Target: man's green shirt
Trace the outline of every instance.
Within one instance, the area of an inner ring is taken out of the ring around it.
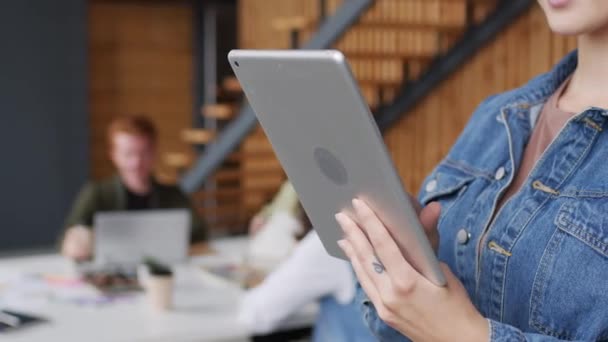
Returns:
[[[78,225],[83,225],[92,228],[94,215],[98,212],[109,211],[122,211],[129,210],[128,203],[128,192],[118,176],[99,182],[92,182],[85,185],[79,194],[66,220],[65,225],[65,229]],[[192,218],[191,243],[207,240],[207,231],[203,222],[197,214],[192,206],[190,201],[178,187],[161,184],[153,180],[149,204],[149,209],[176,209],[181,208],[190,210]]]

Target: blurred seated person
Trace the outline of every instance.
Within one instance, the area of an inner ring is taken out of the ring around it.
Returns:
[[[295,218],[298,216],[299,208],[299,200],[295,191],[292,185],[289,181],[285,181],[282,185],[270,204],[266,205],[251,221],[249,227],[250,234],[254,235],[262,229],[268,222],[269,218],[274,214],[285,213]]]
[[[109,126],[107,134],[109,147],[109,155],[117,171],[116,175],[108,179],[98,182],[91,182],[84,186],[77,197],[67,218],[61,242],[61,253],[66,257],[79,261],[87,260],[92,257],[93,247],[93,235],[92,226],[95,213],[102,211],[115,211],[157,209],[172,209],[183,208],[190,209],[192,216],[192,228],[191,241],[199,250],[206,237],[206,228],[192,207],[190,201],[178,187],[159,184],[153,176],[153,169],[156,157],[156,149],[157,135],[156,128],[150,120],[141,116],[124,116],[113,120]]]
[[[251,237],[248,246],[247,256],[249,265],[261,273],[269,273],[291,254],[297,243],[297,238],[303,237],[303,228],[299,212],[299,201],[296,193],[291,183],[285,182],[281,187],[270,204],[267,205],[251,220],[249,228]]]
[[[270,333],[275,330],[282,321],[308,304],[316,301],[320,303],[320,311],[315,323],[312,341],[317,342],[362,342],[375,340],[364,323],[360,312],[354,302],[355,290],[355,279],[349,263],[330,256],[325,250],[316,233],[311,229],[311,225],[299,203],[296,193],[290,183],[286,182],[270,205],[264,208],[251,222],[250,231],[252,235],[261,234],[266,229],[265,224],[272,224],[274,216],[289,214],[299,218],[304,229],[310,229],[287,258],[256,287],[248,291],[242,301],[239,313],[239,321],[250,329],[253,333],[261,335]]]

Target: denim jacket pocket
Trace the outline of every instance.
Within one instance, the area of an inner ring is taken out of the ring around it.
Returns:
[[[425,181],[420,198],[421,204],[426,205],[434,201],[440,202],[441,207],[441,212],[440,223],[448,212],[466,190],[468,186],[477,176],[471,173],[450,165],[444,162],[437,167],[434,171]]]
[[[608,211],[608,198],[568,199],[560,208],[554,222],[556,228],[542,256],[534,281],[531,300],[530,325],[542,333],[562,339],[591,340],[608,340],[608,257],[608,221],[605,216]]]

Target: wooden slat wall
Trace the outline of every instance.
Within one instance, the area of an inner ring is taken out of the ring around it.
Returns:
[[[241,0],[238,7],[239,27],[239,48],[271,49],[284,49],[290,47],[290,31],[278,29],[275,24],[278,20],[288,20],[292,18],[303,18],[311,24],[300,33],[300,43],[306,42],[314,31],[318,22],[319,2],[314,0]],[[267,201],[272,198],[284,180],[285,176],[262,130],[258,129],[242,143],[241,151],[245,157],[241,161],[241,168],[243,175],[241,182],[241,186],[244,192],[242,198],[244,209],[248,214],[253,214]],[[331,15],[343,1],[341,0],[327,1],[327,14]]]
[[[405,63],[409,64],[410,78],[416,78],[441,47],[440,40],[444,36],[457,34],[464,28],[465,8],[463,1],[423,0],[378,0],[353,28],[348,31],[335,47],[343,51],[349,60],[351,67],[370,106],[375,107],[380,103],[379,93],[381,88],[384,100],[391,100],[403,80]],[[304,18],[311,21],[312,25],[301,33],[302,41],[307,40],[317,24],[318,0],[295,1],[291,0],[241,0],[239,4],[240,28],[240,46],[244,48],[288,48],[290,41],[290,30],[277,30],[273,24],[277,19]],[[263,202],[272,197],[284,176],[278,172],[269,172],[263,177],[258,173],[250,175],[248,171],[260,157],[255,153],[266,152],[265,164],[271,164],[274,159],[272,149],[262,131],[258,129],[255,133],[248,137],[242,145],[243,158],[241,166],[244,174],[241,184],[244,189],[257,188],[258,183],[268,185],[267,191],[246,191],[243,196],[243,201],[247,211],[255,212]],[[332,15],[342,3],[338,0],[328,1],[327,14]],[[412,27],[404,27],[405,23]]]
[[[110,119],[122,114],[145,114],[155,122],[159,131],[159,157],[169,151],[186,152],[192,150],[179,139],[180,130],[191,126],[192,115],[193,41],[193,16],[189,2],[93,1],[89,4],[90,112],[92,176],[97,179],[109,176],[114,172],[108,159],[105,132]],[[158,161],[158,170],[165,173],[174,172]]]
[[[268,49],[281,49],[290,47],[290,32],[285,30],[278,30],[273,26],[274,20],[287,18],[302,17],[308,19],[313,22],[317,22],[319,11],[319,0],[240,0],[238,7],[239,29],[239,48],[245,48]],[[326,13],[331,16],[341,4],[343,0],[328,0]],[[301,41],[305,42],[316,27],[311,27],[302,33]]]
[[[417,192],[422,180],[445,155],[463,128],[476,106],[487,96],[522,85],[536,74],[547,71],[564,55],[575,47],[574,39],[553,35],[547,27],[542,11],[536,6],[500,35],[457,72],[439,86],[410,113],[386,133],[385,140],[406,187],[412,192]],[[378,0],[356,25],[335,46],[346,54],[363,93],[372,108],[379,103],[378,91],[381,87],[389,101],[403,80],[405,64],[409,67],[411,79],[415,79],[427,66],[434,53],[446,50],[465,30],[465,1],[453,0]],[[276,32],[270,23],[276,18],[300,15],[308,8],[314,9],[317,0],[298,1],[292,0],[241,0],[239,4],[240,12],[240,43],[242,48],[288,48],[289,36],[287,32]],[[258,130],[243,142],[243,154],[272,150],[262,132]],[[479,22],[491,11],[495,1],[478,2],[474,19]],[[269,197],[270,192],[258,197],[246,195],[252,208]],[[331,5],[334,10],[339,4],[334,0]],[[242,165],[247,168],[246,157]]]
[[[413,192],[417,192],[424,178],[446,154],[464,127],[471,114],[480,102],[489,95],[501,92],[523,85],[535,75],[547,71],[568,52],[575,48],[577,42],[572,38],[561,37],[551,33],[540,8],[536,7],[504,32],[493,42],[477,54],[474,58],[440,86],[410,113],[388,132],[385,139],[394,160],[406,187]]]

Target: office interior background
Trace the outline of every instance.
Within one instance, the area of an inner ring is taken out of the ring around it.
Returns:
[[[275,195],[287,178],[265,134],[257,122],[228,63],[227,54],[232,49],[337,49],[343,52],[384,137],[384,141],[407,190],[416,194],[427,174],[441,161],[461,132],[477,105],[488,96],[520,86],[536,75],[547,71],[577,44],[574,38],[553,35],[536,0],[61,0],[16,0],[0,2],[0,155],[4,156],[0,171],[0,263],[16,256],[56,255],[65,219],[79,190],[86,182],[106,179],[116,173],[108,154],[107,127],[112,120],[123,115],[142,115],[151,119],[158,129],[158,154],[154,174],[161,183],[177,185],[188,195],[197,213],[207,223],[211,240],[247,236],[250,221]],[[230,318],[221,329],[230,330]],[[287,341],[276,335],[274,341]]]
[[[485,97],[520,85],[533,76],[548,69],[576,44],[573,39],[555,36],[548,29],[542,13],[534,1],[412,0],[183,0],[85,0],[43,1],[4,1],[0,6],[0,35],[3,44],[0,56],[0,111],[4,120],[0,126],[0,150],[5,159],[0,170],[3,198],[0,214],[3,220],[0,253],[54,248],[67,211],[79,188],[88,180],[106,178],[114,173],[106,151],[105,129],[112,118],[125,114],[144,114],[159,127],[159,156],[155,173],[162,182],[182,184],[216,236],[245,233],[247,222],[276,192],[285,176],[263,132],[243,108],[241,88],[232,74],[225,56],[230,49],[336,48],[345,53],[364,96],[384,133],[385,141],[407,189],[416,193],[424,176],[445,155],[478,103]]]

